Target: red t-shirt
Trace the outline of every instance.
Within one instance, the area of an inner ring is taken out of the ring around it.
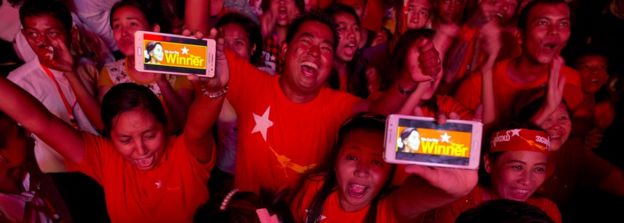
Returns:
[[[278,82],[280,76],[269,76],[228,51],[226,53],[229,65],[230,78],[229,83],[230,88],[227,98],[237,113],[238,121],[238,138],[235,175],[235,186],[241,190],[258,192],[262,188],[275,193],[280,189],[295,184],[303,173],[325,159],[335,141],[339,128],[345,119],[354,113],[354,106],[362,100],[345,92],[336,91],[323,87],[315,99],[305,103],[295,103],[285,96]]]
[[[327,198],[324,203],[320,223],[363,222],[369,209],[369,206],[360,210],[352,212],[347,212],[341,207],[337,191],[334,190]],[[304,222],[306,217],[308,208],[313,199],[324,183],[324,176],[315,176],[305,180],[306,181],[301,191],[299,191],[291,205],[291,211],[296,222]],[[398,221],[395,212],[395,208],[392,207],[392,202],[387,199],[381,198],[377,208],[376,222],[392,223]]]
[[[512,110],[517,102],[518,96],[522,94],[538,88],[546,89],[549,74],[543,74],[541,78],[529,83],[517,83],[510,79],[508,73],[511,60],[503,60],[495,65],[493,71],[493,77],[494,95],[498,120],[508,120],[515,111]],[[474,111],[481,104],[482,94],[482,73],[472,73],[460,86],[455,95],[456,99],[467,108]],[[583,96],[580,86],[580,75],[570,67],[564,66],[561,69],[561,74],[566,76],[566,84],[564,88],[564,92],[563,97],[567,104],[573,109],[577,107],[582,100]]]
[[[112,222],[191,222],[196,208],[207,201],[209,193],[206,185],[210,171],[214,165],[214,159],[205,164],[201,164],[188,151],[183,137],[169,137],[167,146],[158,166],[148,171],[139,170],[122,156],[114,147],[110,140],[84,132],[82,136],[85,147],[85,154],[83,160],[79,163],[66,162],[68,169],[81,172],[95,179],[104,189],[108,213]]]
[[[477,206],[485,201],[484,198],[485,189],[480,186],[476,186],[471,193],[460,199],[459,199],[452,203],[447,205],[430,211],[420,216],[418,222],[427,223],[453,223],[460,214],[467,210]],[[550,200],[543,198],[529,198],[525,203],[538,207],[548,215],[555,223],[561,223],[561,215],[556,205]]]

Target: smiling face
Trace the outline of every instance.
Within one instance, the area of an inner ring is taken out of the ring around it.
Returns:
[[[607,66],[607,61],[605,57],[598,55],[588,55],[580,58],[576,66],[581,78],[582,87],[583,91],[589,94],[595,94],[605,84],[608,79]]]
[[[112,28],[114,38],[118,47],[122,54],[123,54],[127,57],[134,55],[134,33],[137,31],[141,31],[150,30],[151,28],[144,14],[138,9],[134,7],[130,6],[124,6],[119,8],[113,13],[111,26]]]
[[[550,64],[565,46],[570,36],[570,11],[566,4],[539,4],[532,8],[528,15],[527,26],[523,34],[523,54],[531,60],[540,64]]]
[[[542,128],[548,133],[551,142],[552,150],[558,150],[561,146],[566,141],[570,134],[571,130],[571,121],[567,110],[565,104],[561,103],[554,112],[552,112],[544,122],[539,126]]]
[[[161,61],[164,59],[164,55],[163,48],[161,44],[157,44],[154,48],[150,54],[150,56],[156,59],[156,61],[160,62]]]
[[[336,24],[336,30],[338,34],[339,38],[339,42],[338,46],[336,50],[336,57],[344,62],[348,62],[352,60],[355,54],[360,43],[361,36],[360,33],[360,26],[352,15],[347,13],[339,13],[334,16],[334,21]]]
[[[432,9],[432,5],[430,4],[429,0],[409,0],[407,5],[406,16],[406,24],[408,29],[419,29],[425,27],[429,21]]]
[[[480,3],[480,9],[487,21],[491,21],[496,20],[503,24],[508,22],[514,17],[518,4],[518,0],[482,0]]]
[[[159,123],[150,112],[143,108],[137,108],[121,113],[113,119],[112,128],[110,134],[112,142],[115,147],[126,160],[132,164],[138,169],[143,170],[148,170],[157,166],[165,149],[166,142],[166,136],[163,124]]]
[[[420,140],[420,134],[417,132],[419,131],[413,130],[415,131],[411,131],[407,138],[406,137],[403,141],[403,143],[409,150],[406,149],[407,151],[414,152],[419,150]]]
[[[375,196],[379,193],[389,176],[391,165],[383,161],[383,133],[379,132],[375,132],[358,129],[350,132],[345,135],[343,143],[340,150],[335,168],[338,186],[338,193],[341,207],[347,211],[355,211],[367,207]]]
[[[500,198],[519,201],[526,201],[544,181],[546,177],[547,154],[533,151],[507,151],[502,154],[495,160],[490,160],[489,156],[486,156],[485,161],[486,172],[490,174],[490,178],[492,183],[492,188],[495,198]]]
[[[281,86],[290,92],[307,95],[311,94],[316,95],[325,83],[333,65],[334,53],[333,45],[334,45],[333,33],[330,27],[318,21],[305,21],[299,28],[297,32],[290,41],[283,49],[285,57],[285,70],[284,75],[280,78]]]
[[[24,27],[22,31],[27,41],[41,62],[44,62],[52,59],[55,51],[61,49],[54,49],[52,42],[56,41],[67,44],[69,43],[69,38],[67,34],[67,30],[63,27],[60,21],[51,15],[42,14],[42,15],[26,17]]]

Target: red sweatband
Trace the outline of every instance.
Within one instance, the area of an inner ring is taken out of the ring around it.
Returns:
[[[495,132],[492,136],[490,143],[491,143],[490,152],[520,151],[533,151],[547,153],[551,150],[551,145],[549,137],[547,133],[543,131],[538,130],[522,129],[510,129],[508,130],[503,130]]]

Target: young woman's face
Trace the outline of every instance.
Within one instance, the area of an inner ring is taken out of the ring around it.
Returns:
[[[225,25],[221,27],[221,31],[224,37],[226,47],[234,51],[238,56],[247,60],[251,57],[251,49],[247,31],[241,26],[237,24],[231,23]]]
[[[561,103],[554,112],[549,115],[549,116],[540,127],[544,129],[549,135],[551,143],[552,150],[558,150],[561,146],[566,141],[570,134],[571,130],[571,121],[567,110],[565,104]]]
[[[416,131],[412,131],[407,138],[403,140],[404,145],[410,148],[411,148],[412,151],[416,151],[419,149],[420,141],[420,134]]]
[[[117,9],[112,15],[112,21],[111,25],[115,41],[119,49],[126,57],[134,55],[134,33],[137,31],[141,31],[150,30],[151,28],[144,14],[138,9],[134,7],[130,6],[124,6]]]
[[[489,160],[488,156],[486,156],[485,166],[492,182],[493,191],[498,198],[520,201],[526,201],[544,181],[546,177],[547,156],[545,153],[532,151],[507,151],[500,155],[495,161]]]
[[[409,0],[406,11],[406,23],[408,29],[419,29],[425,27],[429,21],[432,9],[432,5],[430,4],[428,0]]]
[[[157,44],[152,51],[150,55],[152,57],[157,61],[159,62],[163,60],[164,58],[164,54],[162,46],[163,45]]]
[[[363,130],[354,130],[345,135],[344,141],[339,153],[335,169],[338,185],[338,192],[341,207],[347,211],[352,211],[359,210],[368,206],[372,200],[380,191],[384,184],[388,179],[391,165],[383,161],[383,133]]]
[[[165,149],[166,141],[166,136],[164,126],[155,119],[153,114],[144,108],[136,108],[122,113],[121,113],[112,120],[111,139],[115,147],[127,161],[131,163],[141,170],[148,170],[157,166]]]
[[[347,13],[339,13],[333,17],[336,25],[336,30],[338,33],[339,39],[339,43],[337,48],[336,53],[337,58],[345,62],[348,62],[352,60],[359,46],[361,37],[360,32],[360,26],[352,15]]]
[[[270,0],[271,2],[270,7],[270,11],[274,17],[277,26],[281,26],[283,27],[289,25],[295,18],[299,16],[299,11],[295,3],[295,0]]]

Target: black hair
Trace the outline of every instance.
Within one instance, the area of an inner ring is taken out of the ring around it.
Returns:
[[[123,0],[118,2],[113,5],[110,11],[110,16],[109,21],[111,27],[113,24],[113,16],[115,12],[119,9],[123,7],[133,7],[139,10],[145,17],[147,21],[150,28],[157,24],[162,24],[162,22],[156,14],[158,10],[155,10],[151,7],[153,4],[146,0]],[[165,32],[169,30],[163,28],[162,32]]]
[[[21,24],[26,25],[25,21],[27,17],[30,17],[44,15],[49,15],[53,17],[58,20],[63,27],[65,33],[68,41],[71,39],[72,21],[71,13],[64,3],[56,0],[28,0],[20,7],[19,12],[19,16]]]
[[[541,4],[556,5],[561,4],[565,4],[568,8],[570,12],[570,19],[572,20],[573,16],[573,12],[568,4],[565,0],[532,0],[532,1],[528,3],[525,7],[520,13],[518,17],[518,22],[517,26],[521,31],[525,31],[528,27],[528,23],[529,15],[532,9]],[[520,5],[522,4],[517,4]]]
[[[333,20],[335,24],[335,18],[338,14],[345,13],[350,15],[355,18],[355,20],[358,25],[362,23],[354,8],[348,5],[339,3],[334,3],[327,8],[325,9],[325,13],[332,17],[332,22]]]
[[[462,212],[455,221],[455,223],[555,223],[544,211],[537,207],[524,202],[504,199],[497,199],[484,202],[475,207]]]
[[[149,112],[158,122],[164,126],[166,126],[167,120],[163,106],[157,96],[148,88],[144,86],[132,83],[123,83],[114,86],[104,95],[101,108],[101,118],[104,123],[104,134],[110,137],[110,132],[112,128],[113,119],[123,113],[138,108],[143,108]]]
[[[334,192],[337,185],[337,178],[335,168],[340,150],[347,134],[356,130],[374,131],[384,135],[385,125],[385,116],[369,113],[358,113],[348,120],[344,122],[339,131],[337,141],[331,151],[324,163],[304,176],[298,186],[296,187],[295,194],[301,190],[305,181],[316,176],[323,175],[325,179],[322,186],[314,196],[310,204],[306,209],[308,210],[305,223],[315,223],[320,221],[320,217],[323,211],[323,206],[329,195]],[[377,215],[377,208],[380,201],[390,190],[391,185],[395,168],[395,165],[391,165],[388,177],[384,183],[380,191],[372,200],[364,221],[368,223],[375,222]],[[293,202],[300,202],[298,201],[290,201]]]
[[[236,223],[260,223],[256,210],[262,208],[266,208],[269,213],[276,215],[281,223],[291,223],[295,222],[288,205],[282,199],[283,192],[275,196],[271,196],[269,192],[262,191],[258,194],[252,192],[242,191],[234,192],[225,204],[224,201],[229,194],[219,194],[197,209],[193,221],[202,223],[211,222],[219,223],[223,222]]]
[[[152,58],[150,54],[148,53],[150,53],[155,49],[157,45],[160,45],[162,48],[162,44],[160,42],[154,41],[150,41],[145,48],[146,53],[145,54],[145,63],[148,63]]]
[[[247,34],[248,41],[250,45],[250,51],[255,45],[255,50],[251,53],[250,57],[251,63],[256,64],[260,63],[261,55],[263,47],[261,31],[260,27],[258,24],[248,17],[239,13],[234,12],[230,12],[222,16],[218,21],[215,26],[216,28],[220,28],[228,24],[235,24],[240,26],[244,29]]]
[[[335,53],[339,40],[338,33],[334,28],[335,26],[331,17],[326,14],[319,11],[314,11],[305,14],[295,19],[290,25],[287,31],[286,42],[291,43],[295,36],[299,32],[301,27],[304,23],[309,22],[315,21],[327,26],[331,30],[333,38],[333,50]]]
[[[291,0],[294,1],[296,7],[300,14],[303,14],[305,11],[305,4],[304,0]],[[262,11],[266,11],[270,9],[271,3],[273,1],[281,1],[279,0],[264,0],[263,2],[262,0],[261,7]]]
[[[606,72],[608,76],[608,80],[611,76],[612,71],[610,69],[610,62],[609,58],[604,50],[598,48],[591,45],[582,48],[574,60],[574,66],[578,71],[579,65],[581,59],[588,56],[597,56],[602,58],[605,60],[607,68]],[[612,97],[609,91],[608,85],[606,83],[595,93],[594,98],[596,102],[612,101]]]

